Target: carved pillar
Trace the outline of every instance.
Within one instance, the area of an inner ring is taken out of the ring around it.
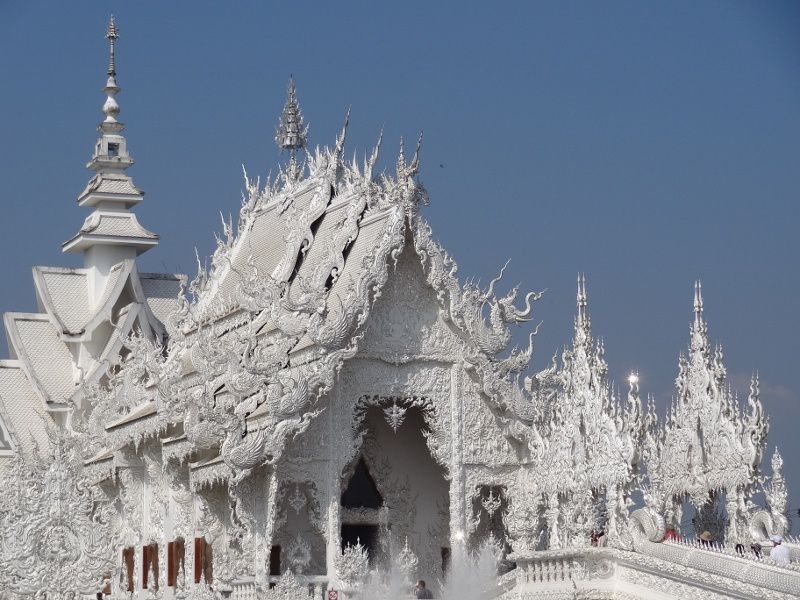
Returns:
[[[326,543],[326,572],[328,579],[328,588],[338,587],[338,575],[336,567],[337,559],[341,553],[340,476],[341,470],[343,469],[341,452],[343,444],[351,444],[351,439],[344,440],[340,439],[343,435],[350,435],[337,430],[336,417],[336,411],[330,408],[327,412],[328,424],[328,439],[333,451],[329,454],[326,483],[324,491],[325,496],[319,504],[324,507],[327,500],[326,523],[327,528]],[[330,402],[340,406],[338,388],[332,392]]]
[[[142,591],[141,582],[142,553],[144,513],[144,470],[138,457],[128,452],[121,452],[116,459],[119,465],[117,472],[119,486],[118,491],[118,496],[122,506],[120,513],[120,539],[122,547],[118,549],[121,557],[119,576],[114,578],[119,584],[119,590],[127,594],[131,592],[136,593]],[[131,589],[129,575],[133,584]]]
[[[171,585],[174,589],[181,590],[186,588],[191,577],[187,574],[186,565],[193,565],[193,540],[195,536],[194,521],[194,498],[189,486],[189,477],[185,467],[172,464],[174,470],[169,482],[170,498],[168,514],[165,531],[168,540],[173,544],[174,554],[172,563],[174,571]]]
[[[738,543],[743,542],[741,534],[739,530],[739,516],[738,512],[739,500],[739,495],[743,493],[740,489],[734,491],[728,490],[726,493],[726,498],[725,507],[727,515],[727,529],[725,533],[725,543],[731,545]]]
[[[673,524],[676,531],[680,533],[680,526],[682,519],[683,508],[681,499],[674,497],[670,497],[665,504],[665,520],[667,524]]]
[[[257,533],[256,543],[255,572],[256,584],[264,589],[268,588],[269,565],[272,542],[275,534],[274,527],[277,516],[278,488],[279,482],[275,466],[270,468],[269,477],[267,478],[266,503],[266,510],[264,516],[264,526],[262,531]]]
[[[605,496],[605,502],[606,522],[605,527],[607,544],[610,546],[619,547],[621,544],[618,530],[617,515],[617,486],[613,486],[609,489],[606,489]]]
[[[548,532],[548,548],[553,549],[561,547],[561,542],[558,527],[559,505],[557,493],[552,492],[544,494],[546,508],[544,514]]]
[[[451,546],[455,548],[466,539],[467,529],[467,495],[465,487],[465,476],[463,462],[463,398],[463,379],[465,375],[464,370],[461,364],[452,364],[450,372],[450,390],[451,438],[452,442],[450,471],[451,475],[449,496],[450,502],[450,528]]]

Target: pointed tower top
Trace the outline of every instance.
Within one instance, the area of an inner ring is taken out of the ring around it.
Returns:
[[[703,308],[702,285],[700,280],[696,280],[694,287],[694,305],[695,321],[698,322],[702,320]]]
[[[134,162],[128,151],[126,138],[121,134],[125,126],[117,120],[120,109],[115,97],[121,91],[116,81],[115,43],[120,33],[112,15],[105,36],[109,43],[109,61],[106,84],[103,89],[107,97],[102,109],[105,117],[98,127],[100,135],[95,145],[93,155],[86,167],[96,172],[78,198],[79,205],[93,208],[94,212],[87,218],[78,233],[61,245],[64,252],[84,252],[87,266],[102,263],[112,266],[124,258],[131,258],[158,244],[158,235],[144,229],[128,209],[140,202],[144,195],[125,172]]]
[[[586,288],[585,274],[579,273],[577,281],[577,298],[578,319],[580,323],[584,323],[587,318],[587,312],[588,298]]]
[[[116,75],[115,64],[115,42],[118,37],[118,31],[113,14],[112,13],[107,30],[106,37],[109,41],[109,60],[108,75],[112,77]]]
[[[275,140],[278,147],[282,150],[288,150],[294,152],[305,147],[307,142],[308,128],[304,122],[302,113],[296,95],[296,87],[293,77],[290,76],[287,91],[287,97],[279,122],[276,132]]]

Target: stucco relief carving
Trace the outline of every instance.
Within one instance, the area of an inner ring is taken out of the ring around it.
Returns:
[[[114,568],[115,549],[118,539],[110,521],[115,509],[99,488],[91,486],[81,475],[82,464],[79,451],[73,441],[59,433],[51,432],[52,452],[28,458],[18,457],[0,475],[0,483],[6,492],[0,500],[0,589],[21,598],[44,594],[49,598],[66,600],[80,593],[91,593]]]

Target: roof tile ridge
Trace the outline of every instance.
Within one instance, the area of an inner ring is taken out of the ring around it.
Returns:
[[[167,334],[165,325],[157,318],[150,307],[147,296],[141,283],[141,277],[134,261],[133,268],[128,276],[134,293],[134,297],[137,303],[141,308],[154,334],[164,340]]]
[[[104,289],[100,302],[97,307],[93,310],[89,319],[83,326],[84,335],[88,332],[90,336],[99,324],[106,320],[111,321],[113,317],[112,310],[114,305],[118,300],[128,281],[136,263],[133,259],[125,259],[113,267],[110,272],[122,271],[113,283],[109,281]]]
[[[47,322],[52,324],[46,315],[41,314],[6,312],[3,317],[7,335],[9,348],[13,350],[17,357],[17,361],[31,386],[42,401],[43,408],[46,410],[49,402],[54,402],[44,388],[38,378],[34,376],[35,370],[26,350],[21,338],[20,332],[16,324],[18,319],[30,317],[37,317],[37,320]]]
[[[51,273],[56,274],[77,275],[84,276],[88,275],[88,269],[81,267],[67,267],[57,266],[35,265],[31,270],[49,274]]]
[[[189,275],[175,272],[143,272],[137,270],[138,276],[141,279],[163,280],[168,281],[187,281]]]
[[[133,308],[124,315],[124,320],[116,326],[110,337],[106,342],[101,353],[93,362],[92,366],[86,370],[81,381],[82,384],[92,384],[101,377],[104,372],[103,367],[109,365],[111,362],[109,358],[117,355],[128,335],[131,331],[136,320],[140,315],[141,310],[139,303],[132,303]],[[83,391],[83,385],[78,385],[70,398],[74,401]]]
[[[67,325],[62,321],[57,312],[55,306],[49,287],[44,278],[44,271],[39,267],[34,266],[32,270],[35,290],[39,299],[51,322],[61,334],[68,331]],[[88,301],[88,291],[87,296],[84,301]]]

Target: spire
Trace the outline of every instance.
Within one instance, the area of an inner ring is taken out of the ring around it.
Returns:
[[[301,168],[297,163],[296,152],[306,147],[308,132],[308,127],[304,122],[302,113],[296,95],[296,89],[293,77],[290,76],[287,91],[287,98],[276,130],[275,141],[281,151],[288,150],[290,154],[289,163],[285,172],[286,181],[291,184],[299,179]]]
[[[118,30],[117,30],[113,14],[112,13],[107,30],[106,37],[109,41],[109,67],[107,72],[110,77],[114,77],[116,75],[115,64],[115,42],[118,37]]]
[[[694,306],[695,324],[700,325],[703,320],[703,308],[702,287],[701,280],[696,280],[694,287]]]
[[[290,76],[287,91],[287,97],[279,122],[276,133],[275,140],[278,147],[282,150],[289,150],[293,155],[298,150],[306,147],[307,140],[308,128],[304,122],[302,113],[296,95],[296,87],[293,77]]]
[[[118,119],[120,108],[116,98],[121,90],[116,81],[116,43],[119,37],[119,30],[112,15],[105,34],[109,47],[109,57],[106,83],[103,89],[106,99],[102,109],[105,117],[96,130],[101,134],[95,145],[93,155],[86,167],[96,172],[76,201],[79,205],[95,209],[86,219],[79,232],[61,246],[64,252],[83,252],[86,267],[100,271],[97,289],[102,290],[103,273],[122,260],[132,258],[158,244],[158,236],[143,228],[129,209],[139,203],[145,194],[135,186],[132,180],[125,172],[134,162],[127,149],[127,140],[122,134],[124,126]]]
[[[588,305],[586,289],[585,274],[578,274],[577,287],[577,301],[578,317],[579,323],[585,323],[587,319],[587,305]]]

